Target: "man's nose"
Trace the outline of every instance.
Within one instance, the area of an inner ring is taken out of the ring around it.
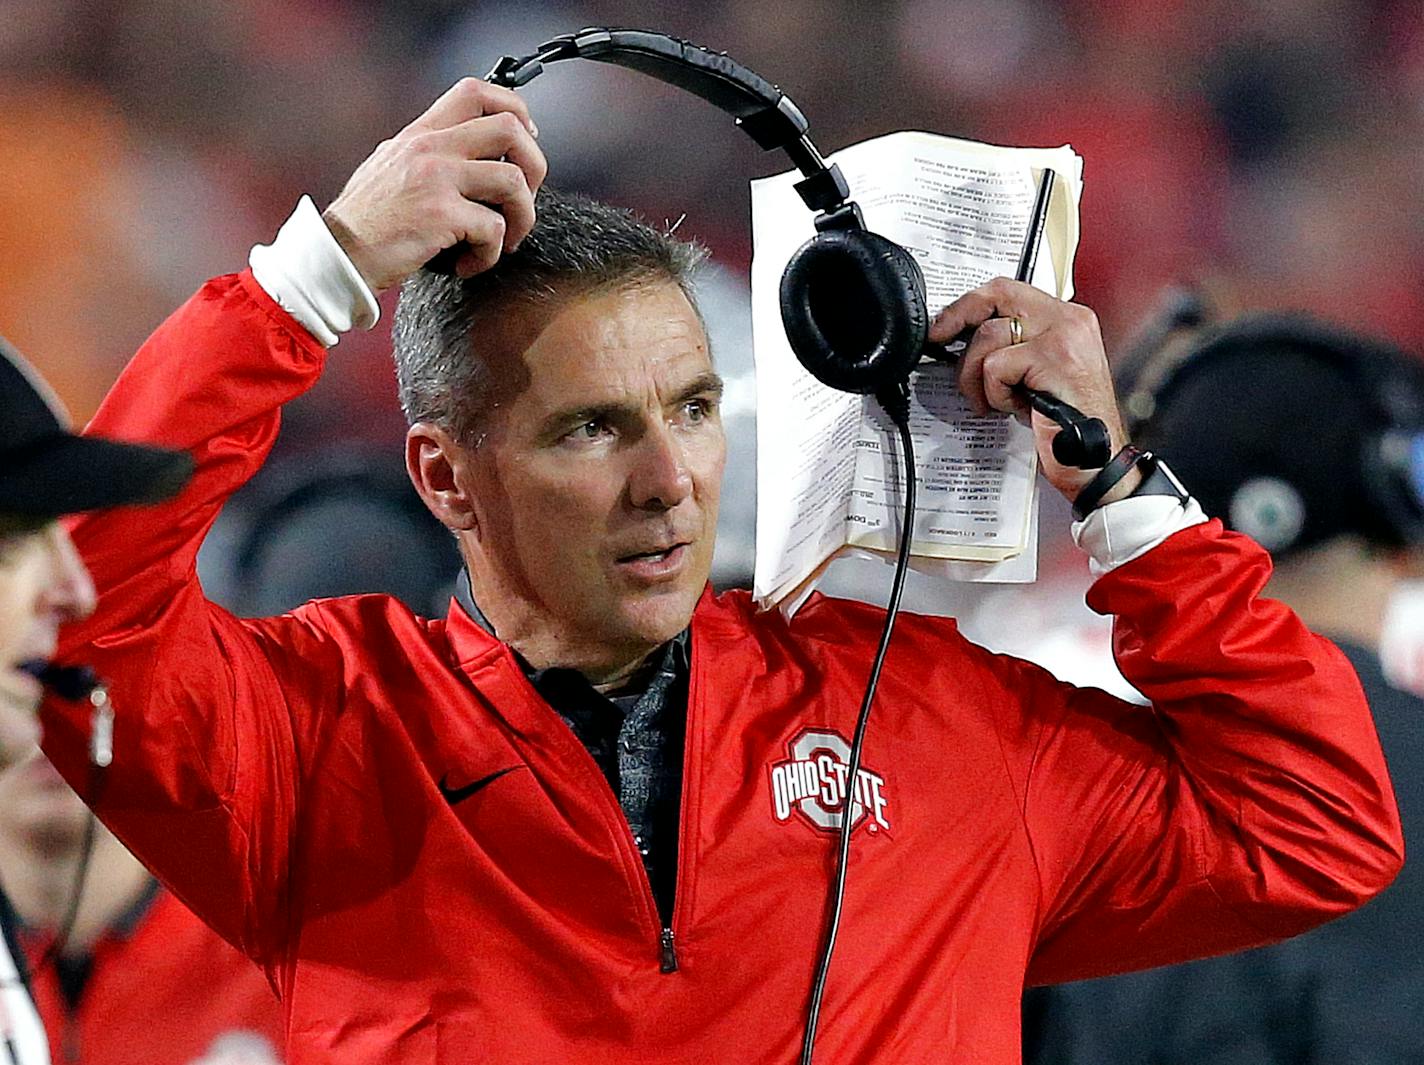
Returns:
[[[53,531],[51,550],[51,581],[45,597],[48,606],[62,615],[65,621],[79,620],[92,614],[97,604],[97,593],[91,577],[80,556],[67,530],[61,525],[56,525]]]
[[[631,501],[636,508],[666,510],[676,506],[692,494],[693,482],[688,466],[685,449],[672,428],[665,424],[648,430],[639,442],[630,476],[629,486]]]

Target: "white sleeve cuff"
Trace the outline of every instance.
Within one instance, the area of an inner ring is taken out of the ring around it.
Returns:
[[[1144,554],[1178,531],[1205,522],[1206,516],[1194,498],[1183,504],[1171,496],[1150,495],[1125,498],[1102,506],[1090,512],[1084,520],[1072,523],[1071,533],[1075,543],[1089,554],[1091,574],[1099,576]]]
[[[248,259],[256,281],[276,302],[311,333],[313,337],[328,348],[336,344],[342,334],[356,327],[370,329],[379,320],[380,310],[374,294],[326,226],[311,197],[303,196],[270,245],[255,245]]]

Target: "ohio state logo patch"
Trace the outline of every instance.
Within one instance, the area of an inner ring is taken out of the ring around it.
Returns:
[[[816,829],[834,833],[840,830],[848,784],[850,743],[838,733],[827,729],[806,728],[787,743],[788,758],[771,765],[769,774],[774,818],[783,824],[796,815]],[[852,832],[865,825],[870,832],[889,829],[884,777],[862,765],[858,772],[851,804]]]

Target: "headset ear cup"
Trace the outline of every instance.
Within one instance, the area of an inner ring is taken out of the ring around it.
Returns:
[[[907,378],[921,357],[929,324],[922,273],[910,253],[887,238],[864,230],[829,230],[816,235],[800,247],[787,264],[779,287],[782,318],[792,350],[807,371],[831,388],[870,395]]]

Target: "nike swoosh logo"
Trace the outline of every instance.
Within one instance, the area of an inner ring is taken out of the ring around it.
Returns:
[[[448,784],[448,773],[443,776],[438,783],[437,788],[451,807],[468,798],[504,775],[522,766],[512,766],[494,772],[467,785],[457,788],[450,788]]]

